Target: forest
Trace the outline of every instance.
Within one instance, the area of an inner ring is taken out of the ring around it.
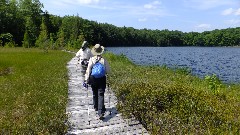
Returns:
[[[123,47],[126,46],[156,46],[160,47],[171,46],[202,46],[206,47],[221,46],[240,46],[240,27],[223,29],[217,29],[210,31],[205,31],[201,33],[197,32],[183,32],[176,30],[170,30],[166,29],[162,30],[154,30],[145,28],[143,29],[136,29],[132,27],[118,27],[111,24],[98,22],[84,19],[78,15],[74,16],[57,16],[42,10],[44,6],[39,0],[0,0],[0,46],[9,47],[23,47],[28,48],[35,47],[53,49],[75,49],[80,48],[82,41],[87,40],[91,45],[99,43],[106,47],[119,46]]]

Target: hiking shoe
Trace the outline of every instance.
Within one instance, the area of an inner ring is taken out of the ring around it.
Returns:
[[[104,116],[104,114],[101,114],[99,118],[101,120],[105,119]]]

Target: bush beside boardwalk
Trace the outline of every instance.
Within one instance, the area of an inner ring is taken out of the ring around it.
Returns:
[[[174,71],[165,67],[155,66],[138,66],[133,64],[124,56],[118,56],[108,53],[104,55],[109,61],[112,70],[109,78],[110,86],[114,89],[119,102],[118,104],[118,108],[126,117],[130,117],[132,115],[139,119],[152,134],[240,134],[240,89],[239,85],[233,85],[229,86],[216,81],[212,78],[204,80],[190,75],[186,70],[178,69]]]
[[[73,56],[72,54],[61,51],[49,51],[45,54],[43,50],[35,49],[11,48],[0,48],[0,134],[63,134],[66,132],[67,128],[64,122],[67,118],[65,112],[68,94],[68,78],[66,64]]]

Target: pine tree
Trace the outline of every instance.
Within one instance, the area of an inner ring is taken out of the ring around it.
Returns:
[[[64,46],[65,48],[66,43],[65,42],[65,38],[63,30],[60,30],[58,33],[58,38],[56,42],[56,46],[59,47],[61,48],[59,49],[63,49]]]
[[[27,48],[32,47],[33,47],[37,38],[36,36],[37,30],[37,29],[36,25],[35,25],[30,17],[27,17],[26,19],[25,32],[23,42],[23,46],[25,47],[29,47]]]
[[[30,47],[30,40],[28,31],[26,30],[24,34],[24,38],[22,44],[23,47],[28,48]]]
[[[48,31],[45,23],[45,19],[46,18],[42,17],[42,21],[40,29],[41,30],[38,38],[36,41],[36,46],[41,48],[44,49],[48,48],[49,46],[48,39],[49,41]]]

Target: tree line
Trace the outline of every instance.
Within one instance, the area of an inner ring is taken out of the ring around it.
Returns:
[[[223,29],[219,30],[207,31],[201,33],[197,32],[187,32],[164,30],[138,29],[131,27],[119,27],[105,23],[100,23],[82,18],[78,15],[74,16],[66,16],[62,17],[48,13],[47,11],[42,11],[43,5],[39,0],[0,0],[0,46],[7,46],[11,47],[16,46],[29,48],[30,47],[35,47],[55,49],[64,48],[80,48],[82,42],[86,40],[91,44],[99,43],[107,47],[112,46],[207,46],[240,46],[240,27]]]

